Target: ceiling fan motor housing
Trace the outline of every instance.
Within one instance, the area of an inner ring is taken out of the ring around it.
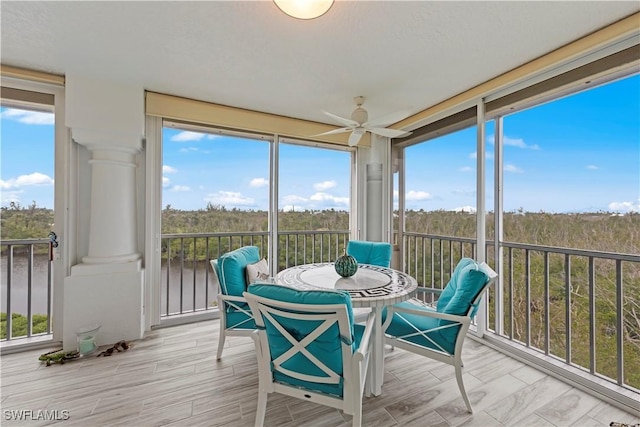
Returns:
[[[361,125],[367,122],[368,120],[368,113],[363,107],[359,106],[352,112],[351,117],[351,119],[357,122]]]

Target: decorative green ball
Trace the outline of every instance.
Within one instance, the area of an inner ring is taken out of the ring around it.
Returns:
[[[335,269],[338,274],[343,277],[349,277],[354,275],[358,269],[358,265],[356,260],[353,256],[345,254],[341,256],[336,260],[335,265]]]

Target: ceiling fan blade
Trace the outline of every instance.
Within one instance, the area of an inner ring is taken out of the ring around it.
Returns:
[[[368,132],[374,133],[381,136],[392,138],[396,138],[402,136],[406,136],[411,134],[411,132],[407,131],[393,129],[383,128],[367,128]]]
[[[355,127],[360,125],[359,123],[353,120],[339,116],[336,115],[326,111],[322,111],[325,112],[323,113],[331,117],[335,120],[344,125],[352,127]]]
[[[347,127],[342,128],[336,129],[319,134],[311,135],[311,137],[327,135],[334,134],[343,133],[351,131],[354,128]]]
[[[355,128],[349,137],[348,142],[348,146],[353,146],[357,145],[365,131],[363,128]]]
[[[396,112],[371,120],[363,125],[363,127],[367,127],[376,128],[385,127],[391,124],[398,122],[402,120],[410,115],[410,111],[406,110]]]

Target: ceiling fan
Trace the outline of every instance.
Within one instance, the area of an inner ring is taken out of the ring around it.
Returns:
[[[405,118],[410,114],[405,111],[397,112],[369,121],[367,112],[362,105],[366,98],[362,96],[357,96],[353,98],[356,106],[349,119],[324,111],[324,113],[346,127],[341,128],[315,135],[316,136],[351,132],[348,141],[349,146],[356,146],[366,131],[382,136],[392,138],[408,135],[412,132],[385,128],[386,126],[399,121]]]

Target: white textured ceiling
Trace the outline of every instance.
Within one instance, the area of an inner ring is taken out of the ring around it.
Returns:
[[[334,124],[321,110],[348,116],[354,107],[352,97],[365,95],[370,119],[404,109],[417,112],[640,10],[640,2],[590,1],[499,1],[495,2],[371,1],[337,1],[325,15],[315,20],[301,21],[286,16],[270,1],[124,1],[35,2],[3,0],[0,4],[1,24],[1,64],[61,74],[79,74],[136,84],[145,89],[233,106]]]

